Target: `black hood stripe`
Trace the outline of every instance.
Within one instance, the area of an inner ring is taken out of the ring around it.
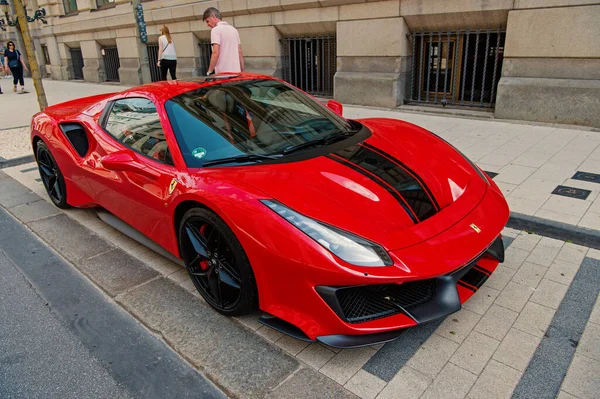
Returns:
[[[373,181],[376,183],[392,195],[400,204],[409,216],[413,222],[413,223],[417,224],[419,221],[417,217],[409,205],[402,196],[402,195],[395,190],[393,186],[390,185],[382,179],[372,173],[353,163],[348,160],[343,158],[336,154],[331,154],[326,157],[352,169]]]
[[[412,213],[418,221],[422,221],[436,214],[439,208],[428,191],[414,173],[407,168],[402,166],[400,162],[390,157],[386,157],[381,151],[369,145],[365,145],[357,144],[337,151],[332,154],[342,158],[351,164],[355,165],[368,172],[394,189],[403,199],[402,203],[408,204]]]
[[[364,142],[359,144],[374,151],[377,152],[402,168],[414,178],[418,181],[421,186],[426,193],[437,211],[439,211],[440,207],[432,193],[428,187],[420,177],[411,169],[406,165],[399,160],[379,148],[373,146],[365,142]]]

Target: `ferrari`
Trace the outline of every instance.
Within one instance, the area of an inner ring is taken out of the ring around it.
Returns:
[[[31,119],[31,142],[42,181],[52,202],[58,207],[96,208],[100,217],[117,229],[183,264],[196,288],[207,303],[223,315],[238,316],[255,312],[261,323],[296,338],[342,348],[370,345],[394,340],[407,328],[441,318],[457,311],[477,291],[505,257],[501,233],[510,215],[506,200],[492,179],[450,144],[425,129],[400,120],[377,118],[354,120],[343,118],[343,105],[334,100],[323,102],[276,78],[253,73],[226,74],[143,85],[121,92],[84,98],[48,107]]]

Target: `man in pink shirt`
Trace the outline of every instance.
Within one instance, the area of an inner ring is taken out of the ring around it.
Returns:
[[[211,29],[211,36],[212,54],[207,76],[214,72],[218,73],[225,72],[240,72],[244,70],[244,62],[239,34],[237,30],[226,22],[221,21],[221,13],[215,8],[211,7],[206,9],[203,15],[203,19]]]

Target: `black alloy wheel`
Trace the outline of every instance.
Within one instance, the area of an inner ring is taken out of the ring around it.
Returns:
[[[224,221],[214,213],[206,209],[194,208],[185,213],[179,228],[179,247],[189,275],[198,291],[209,304],[221,313],[230,316],[237,316],[246,314],[255,309],[257,305],[257,290],[254,276],[250,264],[240,243]]]
[[[41,179],[48,194],[51,200],[58,208],[65,209],[71,207],[67,202],[67,193],[64,178],[55,160],[46,144],[41,141],[37,143],[36,152],[36,158]]]

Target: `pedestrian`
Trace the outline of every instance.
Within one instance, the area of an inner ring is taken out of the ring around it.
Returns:
[[[17,93],[17,82],[19,82],[21,87],[21,93],[26,93],[24,86],[23,70],[29,72],[27,67],[20,52],[15,47],[14,42],[10,41],[7,44],[7,48],[4,53],[5,57],[5,68],[10,68],[13,76],[13,82],[14,86],[13,91]]]
[[[207,71],[207,76],[212,73],[231,72],[240,72],[244,71],[244,62],[240,38],[238,31],[232,26],[221,20],[221,14],[218,9],[211,7],[205,10],[203,14],[203,20],[211,29],[211,36],[212,54],[209,67]]]
[[[168,27],[167,28],[164,24],[160,30],[161,34],[159,38],[159,45],[158,60],[157,64],[160,68],[161,80],[167,80],[167,71],[169,72],[172,80],[177,80],[176,75],[177,59],[175,45],[170,34]]]

